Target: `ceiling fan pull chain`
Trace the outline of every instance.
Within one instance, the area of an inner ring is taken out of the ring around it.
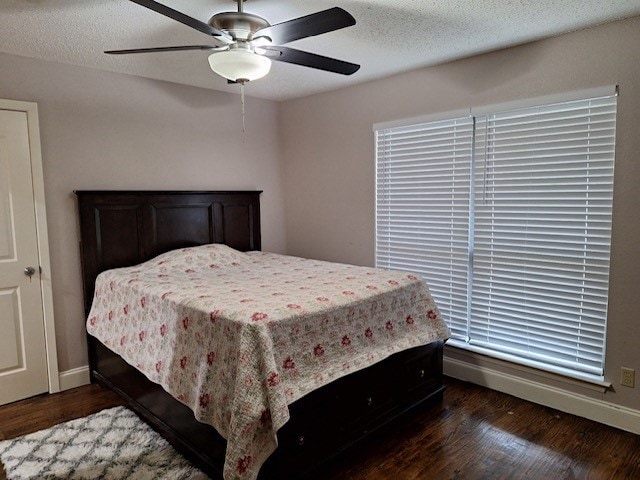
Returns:
[[[241,82],[241,95],[242,115],[242,130],[244,134],[246,132],[245,125],[245,99],[244,90],[245,82]]]

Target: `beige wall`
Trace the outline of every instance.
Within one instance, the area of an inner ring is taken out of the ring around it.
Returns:
[[[261,201],[263,249],[279,252],[285,252],[284,206],[278,132],[278,103],[247,97],[247,134],[242,134],[241,105],[239,96],[140,78],[0,54],[0,98],[37,102],[39,110],[48,228],[50,243],[54,307],[59,364],[60,371],[87,365],[86,354],[77,214],[73,189],[264,189]]]
[[[384,121],[612,84],[620,85],[618,119],[614,211],[606,367],[605,378],[615,384],[601,399],[640,410],[638,390],[618,386],[621,365],[640,369],[640,320],[640,257],[637,246],[640,235],[640,82],[640,21],[639,17],[534,43],[400,75],[337,91],[286,102],[282,105],[280,129],[284,156],[284,182],[286,194],[287,241],[288,254],[367,265],[374,264],[374,157],[372,124]],[[567,386],[591,396],[599,396],[595,392]],[[474,357],[471,362],[482,363],[481,357]],[[538,379],[554,386],[554,380]],[[448,355],[457,355],[449,349]]]

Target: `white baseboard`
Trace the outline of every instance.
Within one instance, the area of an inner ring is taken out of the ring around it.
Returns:
[[[62,391],[70,389],[89,384],[90,383],[89,366],[84,366],[65,371],[59,373],[60,390]]]
[[[444,357],[444,371],[445,375],[482,386],[571,414],[582,417],[640,435],[640,411],[632,409],[546,385],[536,382],[475,365],[458,360]]]

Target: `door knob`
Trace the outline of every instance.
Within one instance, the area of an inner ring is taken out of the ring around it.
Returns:
[[[30,277],[34,275],[36,273],[36,269],[33,267],[29,266],[24,269],[24,274]]]

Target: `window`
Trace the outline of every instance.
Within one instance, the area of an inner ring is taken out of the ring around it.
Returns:
[[[453,119],[376,127],[376,266],[383,268],[417,271],[424,277],[452,331],[452,345],[567,375],[594,381],[603,380],[610,248],[615,135],[616,95],[612,93],[578,100],[478,114]]]

